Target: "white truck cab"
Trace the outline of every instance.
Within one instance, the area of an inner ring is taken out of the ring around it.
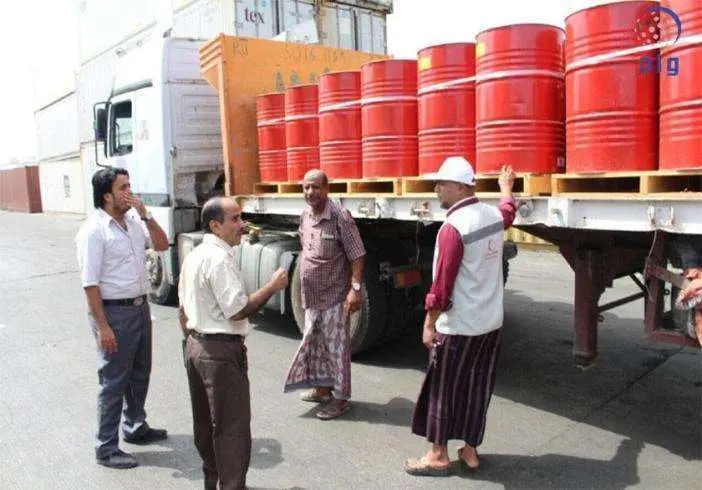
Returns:
[[[128,170],[133,192],[142,199],[168,236],[171,248],[163,253],[149,252],[149,274],[152,285],[151,299],[159,304],[174,299],[179,266],[176,248],[177,238],[181,233],[196,231],[200,206],[211,194],[222,172],[222,150],[219,115],[219,96],[200,75],[198,51],[202,41],[166,37],[154,39],[122,55],[116,67],[113,88],[106,100],[95,105],[94,114],[96,140],[104,143],[104,156],[96,155],[96,161],[101,165],[121,167]]]

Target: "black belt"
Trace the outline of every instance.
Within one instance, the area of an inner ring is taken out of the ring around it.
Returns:
[[[189,333],[192,337],[202,340],[210,340],[232,342],[242,342],[244,339],[243,335],[233,334],[217,333],[205,334],[194,330],[190,330]]]
[[[129,306],[139,307],[146,303],[146,295],[143,295],[135,298],[121,299],[103,299],[102,301],[103,305],[108,306],[124,306],[131,307]]]

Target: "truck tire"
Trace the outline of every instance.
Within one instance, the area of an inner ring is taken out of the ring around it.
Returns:
[[[350,325],[350,341],[352,354],[357,354],[369,349],[375,344],[382,333],[385,326],[386,314],[386,304],[385,295],[378,278],[378,269],[373,260],[368,260],[367,254],[364,279],[362,286],[362,308],[351,316]],[[290,296],[292,305],[293,315],[299,331],[304,335],[305,312],[302,304],[300,272],[300,262],[299,258],[295,264],[290,287]]]
[[[177,288],[169,283],[168,278],[163,265],[162,255],[150,248],[147,252],[146,264],[150,287],[149,298],[151,302],[161,305],[172,305],[176,303],[177,297]]]

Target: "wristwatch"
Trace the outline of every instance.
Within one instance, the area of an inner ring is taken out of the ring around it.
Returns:
[[[145,215],[140,218],[144,221],[147,221],[153,218],[150,212],[148,210]]]
[[[358,292],[359,291],[361,290],[361,284],[357,282],[353,281],[352,281],[351,285],[353,290]]]

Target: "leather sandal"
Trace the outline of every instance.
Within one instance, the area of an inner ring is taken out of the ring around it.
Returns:
[[[409,474],[413,476],[422,476],[443,477],[450,476],[451,469],[451,465],[441,466],[432,466],[424,455],[422,458],[413,458],[406,461],[404,469]]]
[[[317,417],[322,420],[329,420],[337,418],[346,413],[352,408],[349,402],[345,402],[342,404],[332,401],[316,414]]]
[[[328,403],[332,399],[331,395],[327,396],[322,396],[318,394],[317,390],[312,389],[301,393],[300,398],[302,401],[316,403]]]

